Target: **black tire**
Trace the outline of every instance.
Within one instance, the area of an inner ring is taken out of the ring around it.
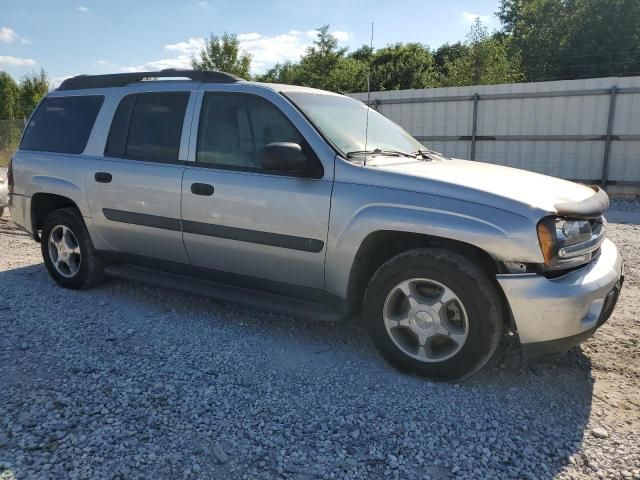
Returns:
[[[91,287],[104,280],[104,273],[103,268],[95,253],[94,247],[82,217],[78,210],[74,208],[64,208],[52,212],[46,218],[41,233],[41,249],[44,263],[51,276],[60,286],[71,289],[83,289]],[[70,276],[63,276],[54,265],[49,246],[49,240],[52,230],[59,226],[64,226],[71,230],[77,241],[80,252],[79,268],[76,273]]]
[[[494,285],[483,271],[469,259],[457,253],[442,249],[421,248],[405,252],[394,257],[381,266],[375,273],[366,290],[363,309],[363,317],[374,345],[386,360],[401,371],[426,377],[436,380],[460,380],[473,374],[486,364],[498,346],[503,330],[503,316],[500,298]],[[416,359],[403,352],[393,341],[385,326],[383,311],[387,296],[395,286],[404,281],[413,278],[428,278],[446,286],[454,292],[463,304],[467,319],[467,337],[459,351],[450,358],[441,361],[427,362]]]

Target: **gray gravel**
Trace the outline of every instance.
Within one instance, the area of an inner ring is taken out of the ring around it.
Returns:
[[[361,326],[296,320],[178,293],[115,280],[90,291],[68,291],[55,286],[42,265],[37,244],[18,231],[5,214],[0,228],[0,478],[128,478],[320,479],[573,478],[640,478],[640,417],[638,319],[640,304],[640,226],[636,223],[610,225],[610,232],[628,261],[626,289],[613,317],[590,342],[553,363],[532,366],[523,363],[509,338],[486,369],[462,384],[438,384],[400,374],[385,363],[374,350]],[[640,202],[613,202],[618,221],[631,219],[640,209]]]

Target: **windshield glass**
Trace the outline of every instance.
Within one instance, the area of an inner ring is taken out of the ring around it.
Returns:
[[[424,148],[421,144],[402,128],[373,109],[369,107],[368,130],[367,140],[365,145],[365,133],[367,122],[367,107],[361,102],[349,97],[317,93],[301,92],[286,92],[286,96],[292,100],[314,123],[331,142],[345,155],[350,152],[381,150],[385,151],[392,150],[409,153],[415,152]]]

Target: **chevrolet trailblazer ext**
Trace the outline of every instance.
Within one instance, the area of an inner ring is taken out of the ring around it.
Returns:
[[[398,369],[437,379],[460,379],[480,369],[490,358],[506,328],[515,332],[526,354],[537,356],[564,351],[589,337],[608,319],[616,303],[622,282],[622,262],[615,245],[607,237],[603,213],[609,203],[605,191],[522,170],[449,158],[427,149],[387,118],[350,97],[302,87],[247,82],[223,72],[166,71],[79,77],[67,79],[41,102],[29,121],[9,170],[10,209],[13,220],[40,242],[45,265],[56,283],[75,290],[93,285],[108,275],[171,287],[310,318],[334,319],[360,315],[380,353]]]

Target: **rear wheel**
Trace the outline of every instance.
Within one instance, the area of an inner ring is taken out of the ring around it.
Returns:
[[[417,249],[398,255],[381,266],[372,279],[366,291],[364,308],[365,318],[372,341],[384,357],[399,370],[441,380],[460,379],[470,375],[482,367],[492,355],[499,342],[502,330],[502,311],[496,289],[485,273],[468,259],[456,253],[440,249]]]
[[[72,208],[66,208],[57,210],[48,215],[44,223],[41,234],[41,247],[44,263],[49,273],[56,282],[65,288],[78,289],[87,288],[96,284],[104,278],[102,266],[96,257],[93,245],[83,220],[78,211]]]

